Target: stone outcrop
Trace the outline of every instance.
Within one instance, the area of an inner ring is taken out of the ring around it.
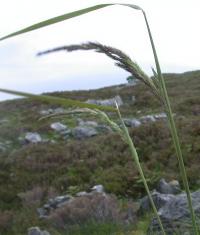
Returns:
[[[45,218],[49,216],[51,212],[58,208],[60,208],[64,206],[66,204],[71,202],[77,197],[87,196],[92,195],[95,193],[99,193],[103,195],[105,195],[104,187],[101,185],[96,185],[91,188],[90,192],[84,192],[86,191],[80,192],[78,192],[75,197],[73,197],[70,195],[65,195],[57,196],[54,198],[49,199],[46,204],[45,204],[40,208],[37,209],[37,211],[39,215],[40,218]]]
[[[188,206],[187,198],[186,193],[181,193],[180,187],[178,181],[172,181],[168,183],[163,179],[161,179],[157,187],[159,191],[154,191],[152,194],[153,199],[158,210],[159,215],[165,230],[166,234],[167,235],[181,234],[186,235],[193,235],[190,213]],[[193,207],[198,221],[200,220],[200,190],[192,193],[191,194]],[[147,231],[147,235],[162,235],[157,219],[154,217],[151,222]],[[150,210],[150,204],[148,198],[144,197],[141,201],[140,207],[140,211],[144,212]]]
[[[163,223],[163,225],[167,235],[180,234],[184,234],[193,235],[192,228],[191,220],[189,210],[188,208],[187,197],[185,193],[182,193],[171,198],[164,206],[160,208],[158,212]],[[200,191],[197,191],[191,194],[192,198],[193,206],[198,222],[200,218]],[[161,235],[162,234],[156,218],[154,218],[151,222],[151,223],[148,229],[148,235],[155,234]]]
[[[148,122],[154,122],[158,120],[166,118],[166,114],[164,113],[159,113],[161,114],[157,114],[147,115],[143,116],[137,119],[135,118],[127,118],[123,119],[126,126],[129,127],[137,127]]]
[[[115,108],[115,102],[117,102],[118,106],[122,106],[124,104],[121,97],[118,95],[114,97],[109,99],[99,100],[90,99],[86,101],[86,103],[99,105],[108,106],[114,106]]]
[[[28,235],[50,235],[50,233],[45,230],[42,231],[42,229],[41,231],[39,227],[32,227],[28,229]]]

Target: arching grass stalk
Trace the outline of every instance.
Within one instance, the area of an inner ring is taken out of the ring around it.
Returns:
[[[192,221],[193,229],[196,235],[199,235],[200,233],[196,220],[196,218],[194,210],[192,204],[192,200],[189,187],[187,176],[186,172],[183,158],[178,135],[171,107],[165,83],[161,70],[155,46],[150,28],[145,12],[142,10],[143,15],[144,17],[148,32],[151,44],[157,71],[157,78],[159,82],[160,92],[163,98],[166,114],[167,112],[167,117],[173,142],[175,149],[179,165],[179,167],[182,179],[187,196],[188,204],[191,216]]]
[[[124,135],[125,139],[126,137],[127,143],[131,152],[132,157],[136,165],[143,183],[149,199],[151,205],[154,213],[157,219],[161,230],[164,235],[166,234],[161,221],[160,217],[156,208],[150,191],[146,180],[141,166],[137,152],[133,142],[129,134],[129,132],[121,116],[121,114],[117,105],[116,103],[118,115],[120,120],[121,121]]]

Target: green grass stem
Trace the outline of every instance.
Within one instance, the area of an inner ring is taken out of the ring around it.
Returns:
[[[176,153],[179,165],[180,171],[184,186],[187,196],[188,204],[191,216],[194,233],[197,235],[199,235],[199,229],[197,225],[195,214],[192,204],[192,200],[189,187],[187,176],[186,172],[183,158],[178,135],[172,111],[171,106],[164,79],[161,70],[157,54],[152,35],[145,12],[143,11],[142,11],[144,16],[151,44],[155,61],[157,72],[158,78],[160,82],[161,88],[161,93],[165,102],[165,108],[169,125],[172,138]]]
[[[135,163],[138,170],[143,183],[149,199],[151,205],[154,213],[157,219],[161,230],[163,234],[163,235],[167,235],[166,234],[157,210],[150,192],[146,179],[144,175],[143,170],[141,166],[137,152],[133,142],[129,134],[129,132],[121,116],[121,114],[118,107],[117,106],[117,111],[120,121],[121,121],[124,134],[125,137],[127,141],[127,143],[131,152],[132,157]]]

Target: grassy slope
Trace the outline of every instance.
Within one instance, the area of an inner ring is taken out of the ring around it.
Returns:
[[[22,207],[21,202],[17,194],[29,190],[38,185],[46,189],[53,187],[59,193],[64,193],[72,189],[76,191],[85,190],[96,184],[103,184],[108,192],[112,192],[121,197],[130,197],[137,198],[145,193],[136,169],[133,164],[127,147],[115,133],[104,134],[82,141],[71,140],[66,143],[50,129],[49,124],[60,119],[39,121],[39,110],[49,109],[48,105],[23,100],[0,102],[0,120],[7,118],[8,122],[0,123],[0,142],[7,140],[12,140],[11,149],[5,153],[0,153],[0,211],[11,210],[14,217],[13,229],[9,234],[20,234],[32,225],[40,224],[33,208]],[[200,181],[199,169],[200,157],[200,123],[199,119],[200,111],[200,71],[181,74],[165,74],[168,89],[179,132],[191,187],[194,189],[199,187]],[[135,129],[129,129],[134,140],[149,183],[152,189],[160,177],[171,179],[178,178],[177,163],[166,123],[162,120],[155,123],[149,123]],[[105,88],[99,90],[68,92],[56,92],[51,95],[71,98],[80,100],[109,98],[119,94],[126,104],[121,109],[123,117],[137,117],[149,114],[163,112],[150,92],[141,83],[135,87],[126,87],[122,86]],[[26,131],[37,131],[44,137],[52,138],[57,140],[56,144],[21,145],[18,140],[18,136],[23,136]],[[73,127],[76,123],[76,117],[70,116],[60,120]],[[137,103],[132,103],[131,98],[134,94]],[[86,120],[92,120],[92,118],[85,116]],[[24,226],[19,225],[23,221]]]

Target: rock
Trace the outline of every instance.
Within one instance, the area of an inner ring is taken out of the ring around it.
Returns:
[[[27,132],[29,133],[26,133],[25,137],[25,141],[29,143],[38,143],[42,141],[42,139],[40,135],[41,134],[39,134],[35,132],[36,133],[31,132]]]
[[[103,185],[96,185],[91,188],[92,192],[103,193],[105,193]]]
[[[123,119],[126,126],[129,127],[137,127],[141,125],[141,123],[138,119],[132,118],[134,119],[130,119],[126,118],[127,119]]]
[[[167,117],[165,113],[159,113],[161,114],[157,114],[147,115],[140,118],[141,122],[145,123],[151,121],[149,122],[154,122],[158,119],[162,119]]]
[[[159,113],[161,114],[156,114],[153,116],[157,119],[167,118],[167,115],[164,113]]]
[[[150,121],[151,122],[155,122],[156,120],[154,116],[155,115],[147,115],[145,116],[144,116],[140,118],[141,122],[145,123]]]
[[[67,128],[67,126],[59,122],[54,122],[56,123],[52,123],[50,126],[52,129],[58,132],[61,132],[66,130]]]
[[[158,184],[156,189],[159,193],[166,194],[176,194],[181,193],[181,190],[179,182],[176,180],[171,181],[168,183],[164,180],[166,179],[161,179]]]
[[[115,106],[115,102],[117,102],[118,106],[124,105],[123,104],[123,102],[120,96],[118,95],[113,98],[102,100],[96,100],[90,99],[86,101],[86,103],[99,105],[108,106]]]
[[[163,223],[163,225],[167,235],[180,234],[187,234],[191,235],[193,234],[191,220],[189,210],[188,208],[187,197],[185,193],[181,193],[183,194],[175,195],[170,195],[174,197],[171,197],[171,198],[164,206],[160,208],[158,212]],[[195,192],[191,193],[193,207],[197,218],[198,222],[200,218],[200,190]],[[159,234],[161,234],[159,226],[156,218],[154,218],[151,222],[151,223],[148,229],[148,235],[155,234],[161,235]]]
[[[79,120],[79,126],[88,126],[97,127],[98,125],[98,123],[94,121],[87,121]]]
[[[40,115],[46,116],[52,114],[62,114],[66,112],[66,110],[60,107],[59,108],[53,109],[51,109],[51,108],[47,110],[43,110],[39,111]]]
[[[73,136],[77,139],[81,139],[79,140],[83,139],[97,135],[98,133],[93,127],[83,126],[79,126],[73,129]]]
[[[28,229],[28,235],[50,235],[50,233],[45,230],[43,231],[41,231],[39,227],[32,227]]]
[[[38,113],[41,113],[39,114],[44,116],[48,115],[53,114],[53,109],[49,109],[47,110],[42,110]]]
[[[176,196],[172,195],[173,194],[162,194],[156,191],[153,191],[151,195],[152,195],[153,200],[158,211],[161,207],[162,207],[169,201]],[[142,214],[148,212],[150,212],[152,209],[148,196],[146,196],[141,199],[140,200],[140,205],[139,212]]]
[[[54,115],[55,114],[62,114],[66,112],[66,110],[60,107],[53,110]]]
[[[37,209],[37,211],[39,215],[40,218],[44,218],[48,216],[52,210],[56,210],[54,209],[62,207],[65,204],[71,201],[74,198],[70,195],[64,195],[62,196],[58,196],[54,198],[49,199],[47,203],[43,205],[43,207]]]
[[[151,122],[155,122],[156,120],[166,118],[166,114],[165,113],[161,113],[159,114],[155,114],[143,116],[138,119],[134,118],[127,118],[123,119],[126,126],[129,127],[137,127],[144,123]],[[142,111],[137,112],[139,113]]]
[[[77,197],[86,196],[90,194],[91,193],[88,193],[84,191],[80,192],[79,191],[76,195]]]

